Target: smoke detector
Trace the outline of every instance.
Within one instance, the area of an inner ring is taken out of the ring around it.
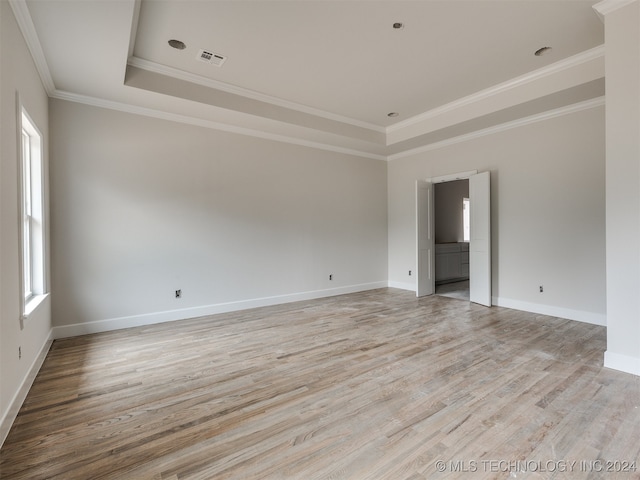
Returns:
[[[223,55],[214,52],[210,50],[201,49],[197,55],[197,59],[202,62],[207,63],[220,67],[226,61],[227,57]]]

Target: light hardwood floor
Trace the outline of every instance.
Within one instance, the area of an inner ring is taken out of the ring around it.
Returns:
[[[470,285],[469,280],[455,282],[442,284],[440,285],[436,284],[436,289],[435,294],[443,296],[468,301],[470,300]]]
[[[603,368],[605,328],[496,307],[487,308],[439,296],[417,299],[411,292],[386,289],[55,341],[0,453],[1,479],[339,479],[526,478],[640,478],[640,378]]]

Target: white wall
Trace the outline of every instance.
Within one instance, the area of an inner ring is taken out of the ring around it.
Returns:
[[[0,5],[0,76],[1,127],[0,134],[0,226],[0,390],[0,444],[2,443],[32,380],[32,374],[36,371],[47,347],[51,330],[50,299],[45,300],[24,325],[24,329],[20,330],[19,225],[18,187],[19,183],[17,132],[17,95],[44,137],[45,151],[45,179],[47,178],[48,110],[47,96],[8,2],[2,1]],[[18,359],[18,346],[22,351],[22,358]]]
[[[609,5],[621,7],[606,14],[605,21],[606,61],[606,95],[607,99],[606,130],[607,234],[607,311],[608,315],[607,348],[605,355],[605,366],[640,375],[640,251],[640,4],[636,1],[631,3],[618,2]]]
[[[414,180],[473,170],[491,171],[492,193],[492,281],[494,302],[501,305],[601,324],[605,323],[605,178],[604,107],[591,109],[512,129],[390,162],[388,168],[389,212],[389,276],[391,285],[415,290],[415,277],[407,275],[408,270],[415,270],[415,211]],[[539,285],[544,285],[544,293],[539,293]]]
[[[53,316],[57,336],[194,316],[234,309],[387,286],[387,223],[386,162],[372,160],[233,134],[53,99],[50,105],[52,145],[51,157]],[[174,298],[175,289],[182,289],[183,298]]]

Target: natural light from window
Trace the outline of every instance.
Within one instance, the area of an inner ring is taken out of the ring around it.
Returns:
[[[23,300],[23,317],[27,316],[36,307],[45,291],[44,256],[43,180],[43,168],[42,135],[24,109],[22,109],[21,120],[21,212],[22,221],[21,236],[21,277]]]
[[[470,203],[469,198],[463,198],[463,242],[470,242]]]

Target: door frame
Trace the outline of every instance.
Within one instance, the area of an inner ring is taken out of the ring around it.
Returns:
[[[428,266],[428,270],[417,268],[416,289],[416,296],[421,296],[430,295],[435,293],[435,262],[433,257],[435,249],[435,232],[431,231],[432,239],[434,244],[429,254],[429,259],[421,258],[426,252],[421,253],[420,242],[420,219],[426,219],[426,222],[433,225],[434,215],[434,208],[433,201],[425,202],[421,203],[418,194],[418,187],[416,189],[416,265]],[[437,183],[443,183],[452,181],[469,179],[473,176],[478,174],[478,170],[471,170],[462,172],[427,178],[423,180],[418,180],[416,184],[417,186],[421,181],[432,186]],[[491,265],[489,265],[489,291],[491,288],[491,276],[490,269]],[[488,228],[490,229],[490,217]],[[491,247],[489,242],[489,252]],[[473,231],[471,234],[473,239]],[[491,306],[490,302],[487,306]]]
[[[472,176],[478,174],[478,170],[472,170],[468,171],[440,176],[428,178],[426,180],[434,184],[439,183],[443,183],[452,181],[468,179]]]

